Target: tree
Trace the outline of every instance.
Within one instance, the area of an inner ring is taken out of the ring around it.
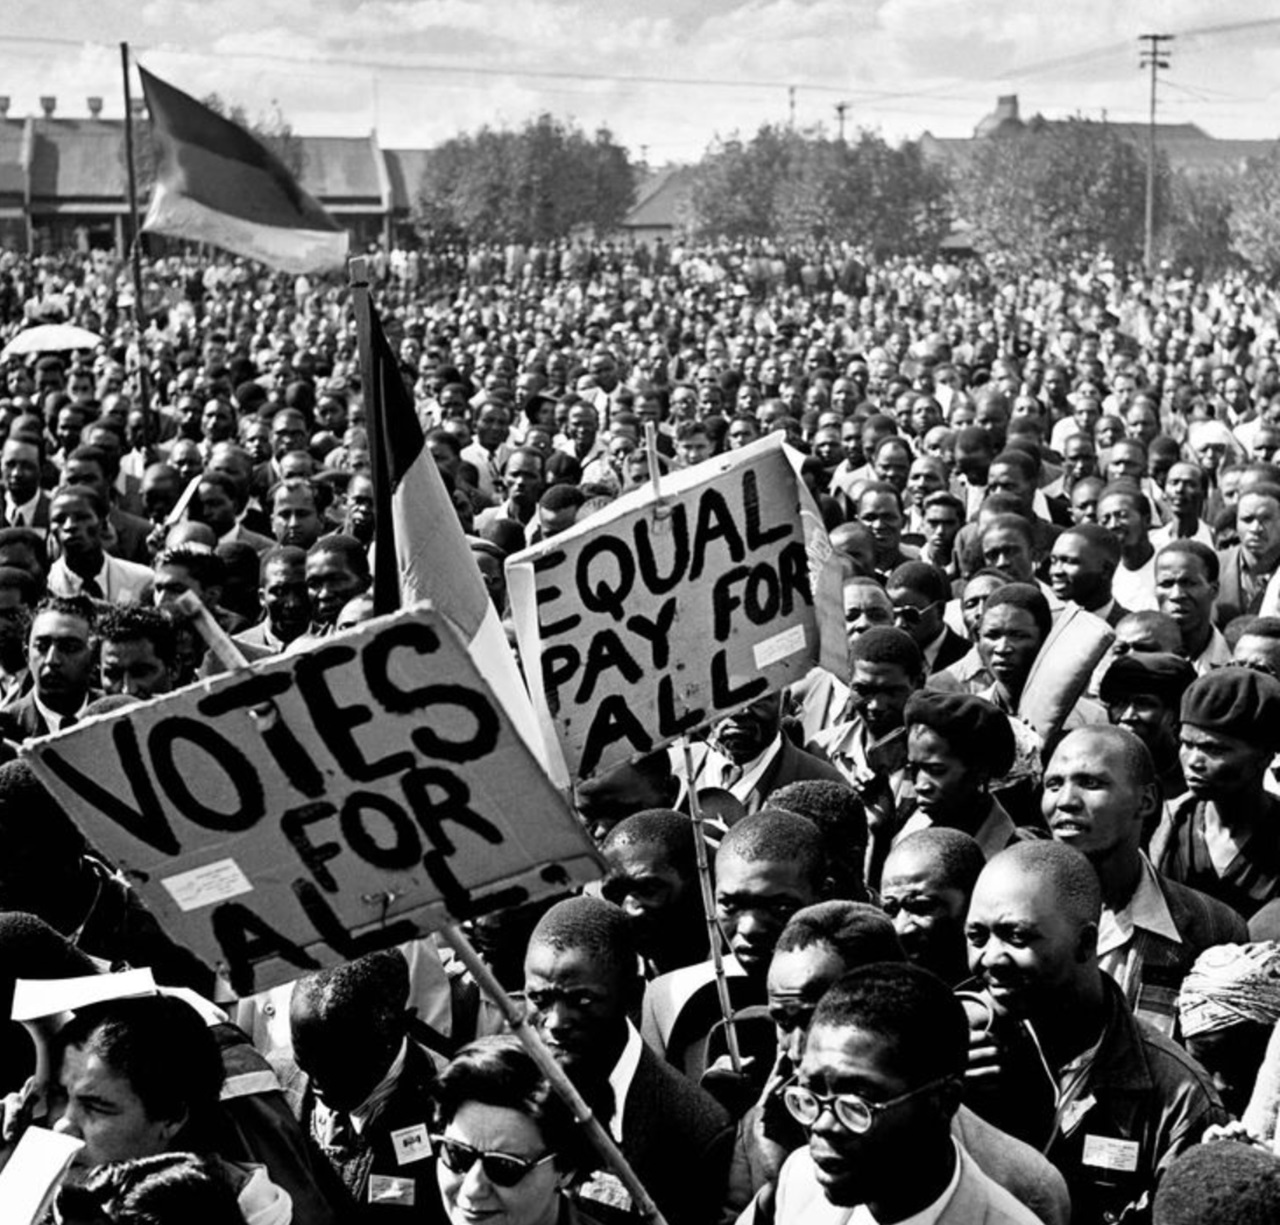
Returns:
[[[590,226],[599,234],[615,230],[634,200],[635,175],[627,153],[603,127],[590,138],[577,128],[543,114],[518,131],[485,129],[451,139],[430,152],[413,215],[417,228],[430,241],[541,242],[564,237],[577,227]]]
[[[1226,171],[1192,174],[1180,169],[1170,175],[1167,220],[1157,238],[1157,250],[1160,257],[1180,269],[1189,266],[1202,276],[1211,277],[1240,262],[1232,248],[1231,216],[1240,175]]]
[[[1264,158],[1252,159],[1235,186],[1234,199],[1229,225],[1233,250],[1255,269],[1272,279],[1280,274],[1280,149]]]
[[[1020,132],[998,134],[976,142],[970,158],[953,179],[956,213],[970,224],[978,251],[999,252],[1015,262],[1031,264],[1101,251],[1127,261],[1142,253],[1145,227],[1146,164],[1144,154],[1104,123],[1076,119],[1051,123],[1037,117]],[[1157,217],[1164,216],[1168,173],[1162,161],[1157,168]]]
[[[877,252],[914,253],[933,249],[949,227],[946,180],[923,161],[918,145],[909,142],[894,149],[875,133],[860,132],[853,144],[831,139],[820,131],[804,132],[764,125],[749,143],[736,138],[714,144],[699,164],[691,192],[697,227],[703,235],[730,238],[779,238],[785,241],[834,239],[853,240]]]

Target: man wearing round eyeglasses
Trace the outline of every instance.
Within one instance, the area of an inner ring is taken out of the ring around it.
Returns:
[[[950,595],[949,585],[944,574],[935,567],[923,562],[907,562],[897,567],[889,576],[886,589],[893,608],[894,624],[913,638],[922,653],[927,674],[943,669],[960,660],[968,651],[970,644],[944,622],[943,613]]]
[[[942,982],[928,972],[907,964],[875,963],[847,975],[824,995],[816,1010],[797,1077],[782,1095],[787,1110],[807,1130],[808,1146],[791,1154],[780,1173],[776,1198],[776,1225],[883,1225],[916,1217],[942,1225],[1034,1225],[1039,1219],[982,1171],[951,1134],[951,1121],[958,1107],[966,1059],[965,1010]]]

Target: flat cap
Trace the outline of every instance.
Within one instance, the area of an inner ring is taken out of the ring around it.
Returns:
[[[922,688],[913,694],[905,706],[904,719],[907,726],[918,725],[931,729],[948,742],[956,756],[985,768],[991,778],[999,778],[1013,768],[1016,751],[1015,737],[1007,716],[988,700],[972,694],[941,692]]]
[[[1194,667],[1183,657],[1168,652],[1129,652],[1117,656],[1106,671],[1100,684],[1099,695],[1103,702],[1109,703],[1134,694],[1143,694],[1157,696],[1168,706],[1177,708],[1183,695],[1196,678]]]
[[[1195,727],[1228,735],[1260,748],[1280,750],[1280,682],[1265,674],[1238,666],[1228,666],[1199,677],[1182,696],[1181,722]]]

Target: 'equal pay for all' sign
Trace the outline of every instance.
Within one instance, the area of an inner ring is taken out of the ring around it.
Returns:
[[[545,735],[562,752],[571,775],[583,777],[666,744],[803,676],[816,662],[841,675],[847,670],[839,571],[816,505],[797,473],[799,456],[786,451],[779,433],[664,479],[657,497],[651,485],[635,490],[563,534],[513,556],[506,567],[521,654]]]
[[[375,620],[296,655],[281,657],[79,725],[64,734],[35,741],[24,750],[39,778],[50,788],[96,849],[123,870],[169,933],[226,974],[240,996],[295,978],[299,973],[402,942],[443,924],[537,897],[599,876],[598,861],[586,835],[477,670],[459,634],[444,617],[422,608]]]

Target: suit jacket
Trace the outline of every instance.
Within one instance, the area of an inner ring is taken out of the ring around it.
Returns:
[[[1181,984],[1200,953],[1219,944],[1249,942],[1248,927],[1244,919],[1228,905],[1198,890],[1158,874],[1156,879],[1182,943],[1175,942],[1162,934],[1138,928],[1133,935],[1136,966],[1127,987],[1127,998],[1136,1015],[1171,1037],[1177,1017],[1176,1000]]]
[[[983,1172],[958,1143],[956,1149],[960,1163],[960,1176],[955,1191],[937,1219],[937,1225],[1042,1225],[1039,1218]],[[817,1180],[809,1150],[806,1145],[791,1155],[782,1169],[777,1189],[775,1225],[846,1225],[856,1209],[850,1207],[838,1207],[827,1200]],[[901,1156],[903,1173],[910,1168],[912,1153],[903,1152]],[[750,1218],[740,1218],[755,1223],[754,1213]]]
[[[308,1076],[287,1057],[272,1061],[284,1093],[309,1140],[325,1157],[356,1207],[353,1213],[345,1205],[340,1218],[350,1225],[396,1225],[407,1218],[423,1225],[446,1225],[447,1217],[438,1190],[434,1157],[427,1145],[419,1156],[402,1163],[391,1135],[398,1130],[420,1126],[431,1128],[435,1078],[431,1057],[410,1040],[403,1069],[391,1093],[372,1122],[359,1133],[336,1145],[321,1145],[313,1127],[317,1098]],[[408,1180],[413,1186],[412,1211],[407,1212],[403,1201],[370,1202],[377,1176]]]
[[[30,690],[8,707],[0,711],[0,737],[17,742],[50,734],[50,729],[35,702],[34,690]],[[100,691],[90,689],[86,700],[90,702],[101,696]]]
[[[766,806],[769,796],[775,791],[793,782],[816,780],[825,780],[844,783],[844,778],[834,766],[811,753],[797,747],[784,733],[781,737],[781,747],[751,790],[743,800],[745,811],[750,816]],[[698,781],[707,755],[706,745],[694,748],[694,779],[696,787],[707,785]]]
[[[1267,581],[1264,577],[1257,583],[1257,590],[1252,599],[1245,597],[1242,581],[1242,571],[1244,564],[1240,546],[1236,545],[1219,552],[1219,590],[1214,609],[1215,624],[1220,630],[1238,616],[1258,613],[1267,587]]]
[[[150,554],[146,544],[153,527],[152,523],[143,517],[129,513],[118,506],[112,506],[108,518],[111,538],[106,542],[111,553],[119,558],[144,565],[149,564]]]
[[[645,1044],[623,1108],[621,1151],[657,1204],[670,1225],[704,1225],[713,1220],[724,1195],[734,1132],[729,1114],[710,1095],[660,1059]],[[583,1197],[590,1212],[590,1189]]]
[[[50,531],[50,518],[51,498],[47,490],[41,489],[37,495],[36,505],[33,515],[32,522],[26,525],[36,532],[44,539],[48,539]],[[2,509],[0,509],[0,526],[8,527],[13,525],[3,514]],[[0,498],[0,508],[4,505]]]
[[[948,625],[944,625],[944,632],[942,642],[930,668],[930,674],[949,667],[964,657],[973,645],[969,640],[957,633]]]
[[[104,593],[107,602],[117,605],[151,604],[154,574],[150,567],[107,554]],[[83,582],[68,569],[64,558],[59,558],[50,569],[48,587],[51,594],[62,596],[73,596],[81,593]]]

